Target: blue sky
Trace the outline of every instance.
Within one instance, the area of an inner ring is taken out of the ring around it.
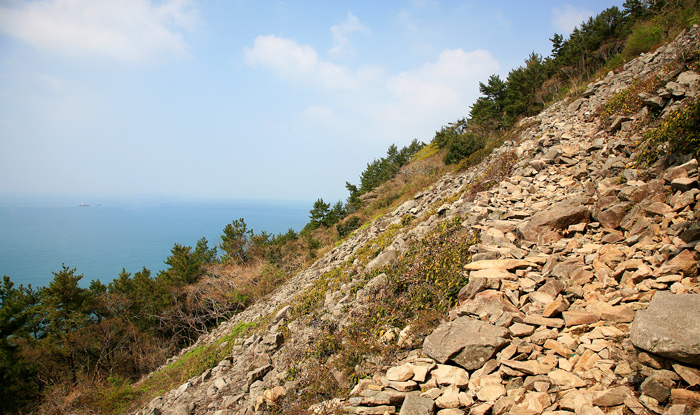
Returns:
[[[20,195],[59,196],[96,203],[105,198],[188,200],[337,200],[346,198],[345,181],[355,182],[371,159],[383,156],[389,144],[405,145],[415,138],[427,143],[441,126],[465,116],[478,95],[478,82],[518,67],[532,51],[548,56],[554,32],[567,34],[584,19],[623,1],[369,1],[345,1],[36,0],[30,1],[0,0],[0,199]]]

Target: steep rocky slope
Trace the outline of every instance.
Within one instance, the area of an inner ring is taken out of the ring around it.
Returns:
[[[138,414],[224,414],[291,413],[285,405],[290,396],[301,395],[304,385],[293,373],[314,355],[304,352],[319,344],[320,326],[348,327],[385,288],[388,275],[382,272],[403,256],[410,245],[427,237],[445,223],[458,223],[472,258],[461,273],[469,281],[459,292],[459,302],[427,337],[412,333],[411,326],[385,330],[381,341],[398,345],[390,365],[377,364],[373,375],[359,380],[349,396],[337,396],[311,408],[316,413],[398,414],[609,413],[690,413],[700,406],[700,283],[697,278],[700,202],[697,160],[679,160],[672,167],[659,163],[646,171],[631,168],[639,139],[637,127],[655,110],[662,117],[699,95],[700,75],[679,66],[700,44],[700,28],[695,27],[671,43],[626,64],[624,68],[590,84],[579,99],[557,103],[535,117],[521,121],[519,133],[476,167],[449,175],[333,249],[270,296],[226,322],[168,363],[172,364],[207,344],[221,347],[221,340],[242,323],[255,323],[258,331],[236,340],[230,355],[204,372],[152,401]],[[598,119],[604,104],[636,81],[652,76],[662,81],[660,90],[640,95],[646,105],[637,115]],[[344,374],[333,373],[337,382],[344,383]]]

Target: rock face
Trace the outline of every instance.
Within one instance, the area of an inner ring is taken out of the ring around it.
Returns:
[[[506,338],[510,337],[510,332],[506,329],[466,317],[461,317],[453,321],[443,323],[425,339],[423,346],[424,353],[440,363],[445,363],[450,360],[467,370],[474,370],[481,367],[509,342]]]
[[[661,118],[700,92],[700,75],[692,71],[668,69],[700,46],[700,28],[695,27],[671,43],[641,57],[589,84],[585,94],[572,102],[554,104],[540,114],[521,122],[519,135],[472,168],[444,176],[431,187],[354,234],[268,297],[227,321],[169,362],[177,361],[186,351],[223,339],[240,322],[264,321],[267,325],[247,338],[236,338],[230,356],[139,409],[136,414],[251,414],[284,413],[283,399],[303,394],[299,381],[290,379],[301,352],[319,341],[319,325],[346,327],[352,315],[365,313],[374,299],[388,294],[389,271],[376,275],[379,267],[391,267],[410,241],[420,241],[447,219],[479,234],[481,239],[469,249],[473,259],[460,273],[470,281],[459,293],[459,304],[444,315],[446,320],[423,339],[413,336],[411,326],[383,327],[380,341],[392,346],[392,362],[376,364],[372,379],[360,379],[349,396],[338,396],[308,408],[310,413],[483,415],[692,414],[700,407],[700,282],[698,278],[700,203],[698,160],[686,159],[671,168],[661,163],[644,172],[631,167],[637,149],[635,125],[640,125],[652,109],[617,119],[609,129],[596,119],[606,101],[638,79],[657,74],[666,84],[642,98]],[[481,179],[503,154],[518,156],[511,176],[481,192],[469,193],[469,184]],[[313,292],[319,303],[310,323],[297,318],[289,307],[301,294]],[[314,283],[320,276],[348,263],[357,273],[317,294]],[[374,242],[394,224],[403,224],[407,214],[413,218],[381,246]],[[368,245],[377,255],[363,264],[354,254]],[[334,372],[328,382],[346,383],[348,377]]]
[[[700,294],[673,294],[669,292],[657,292],[647,309],[638,311],[630,329],[630,338],[635,346],[653,353],[682,362],[698,365],[700,361]]]

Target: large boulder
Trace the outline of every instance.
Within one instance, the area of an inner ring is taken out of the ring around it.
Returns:
[[[485,362],[492,358],[495,354],[509,343],[510,332],[504,328],[495,326],[488,323],[464,316],[440,325],[425,339],[423,346],[423,352],[427,355],[440,363],[445,363],[450,360],[468,370],[475,370],[481,368]]]
[[[647,310],[638,310],[630,328],[630,337],[633,344],[637,347],[656,354],[683,362],[696,365],[700,364],[700,294],[673,294],[669,292],[656,292]]]
[[[554,205],[550,208],[533,215],[529,222],[518,229],[525,240],[541,243],[558,241],[561,237],[560,231],[565,230],[572,225],[583,223],[589,223],[591,219],[591,213],[589,209],[583,205],[564,202]]]

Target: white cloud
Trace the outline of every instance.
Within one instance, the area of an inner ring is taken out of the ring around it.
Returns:
[[[556,29],[567,35],[571,33],[575,27],[579,26],[582,22],[592,16],[594,12],[584,9],[579,9],[567,3],[563,8],[554,8],[552,11],[552,22]]]
[[[478,95],[478,82],[499,70],[499,64],[487,50],[476,50],[468,53],[461,49],[446,49],[441,52],[437,61],[424,64],[419,68],[403,72],[388,80],[387,86],[394,100],[386,113],[400,121],[408,121],[415,117],[431,118],[443,114],[450,114],[458,111],[465,115],[468,107],[474,102]]]
[[[256,38],[252,47],[244,50],[244,60],[249,66],[268,68],[279,78],[296,86],[313,87],[326,94],[315,97],[319,103],[299,112],[301,122],[315,121],[354,128],[362,125],[363,135],[383,140],[394,140],[410,136],[428,139],[438,126],[465,116],[479,94],[478,83],[499,70],[499,64],[487,50],[465,51],[461,49],[444,49],[435,61],[427,62],[418,67],[398,73],[389,73],[386,68],[367,65],[352,69],[334,64],[319,57],[318,53],[309,45],[301,45],[290,39],[267,35]]]
[[[331,31],[333,35],[334,45],[329,51],[330,55],[338,57],[354,57],[356,52],[349,39],[348,36],[356,32],[367,32],[368,28],[358,20],[349,10],[345,20],[337,25],[331,26]]]
[[[266,67],[273,71],[279,78],[297,83],[316,86],[322,88],[341,89],[357,87],[357,82],[348,73],[346,68],[320,58],[317,53],[311,46],[299,44],[293,40],[272,35],[266,35],[256,37],[252,48],[244,48],[244,62],[253,67],[261,66]]]
[[[10,2],[0,7],[0,30],[37,48],[71,56],[100,56],[128,62],[149,61],[164,55],[179,57],[185,55],[188,46],[182,35],[182,30],[191,30],[197,23],[197,12],[188,0],[167,0],[154,5],[147,0],[40,0],[29,2]]]

